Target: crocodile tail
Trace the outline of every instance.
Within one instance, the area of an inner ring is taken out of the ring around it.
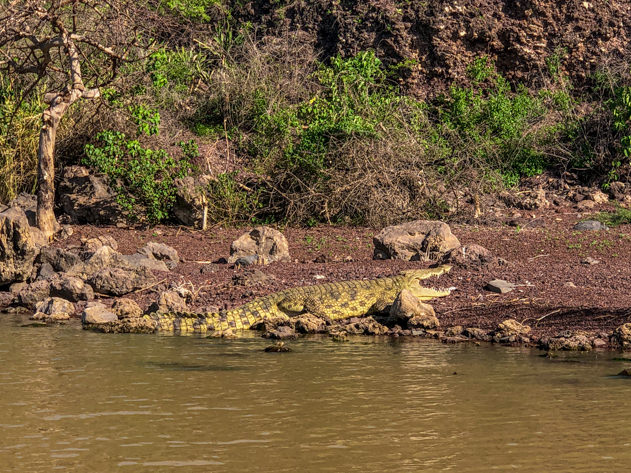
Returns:
[[[264,320],[263,315],[257,311],[258,307],[250,303],[243,306],[230,310],[219,313],[214,312],[200,313],[179,313],[153,314],[144,316],[145,320],[154,327],[156,332],[171,333],[203,333],[215,331],[225,331],[231,329],[241,330],[242,329],[249,329],[251,326]]]

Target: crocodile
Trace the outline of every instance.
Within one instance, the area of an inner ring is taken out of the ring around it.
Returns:
[[[274,319],[285,319],[307,313],[320,317],[336,320],[378,313],[391,304],[402,290],[407,289],[421,301],[425,301],[449,295],[450,290],[429,288],[420,285],[420,280],[443,274],[450,270],[451,266],[443,265],[435,268],[403,271],[399,275],[368,280],[352,280],[291,288],[262,297],[257,298],[243,305],[221,312],[152,314],[146,315],[135,321],[122,321],[115,331],[145,332],[196,333],[248,329],[267,320]]]

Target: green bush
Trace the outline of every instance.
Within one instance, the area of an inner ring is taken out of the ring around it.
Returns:
[[[540,148],[546,141],[549,130],[541,129],[532,134],[532,123],[540,121],[547,111],[540,98],[532,95],[523,87],[519,86],[514,93],[508,82],[494,70],[492,63],[483,57],[473,63],[469,70],[472,86],[468,87],[452,86],[448,95],[439,99],[436,109],[438,120],[437,127],[446,128],[445,134],[453,136],[453,131],[460,139],[456,141],[452,140],[452,146],[466,146],[474,159],[486,164],[501,174],[505,184],[511,186],[516,185],[522,176],[528,177],[542,173],[550,162]]]
[[[369,50],[346,60],[339,56],[332,59],[330,65],[321,65],[315,75],[321,88],[317,94],[307,101],[268,113],[269,107],[265,97],[257,92],[255,99],[255,151],[266,157],[278,150],[279,155],[273,164],[277,168],[289,171],[310,182],[324,178],[322,171],[334,165],[332,146],[343,146],[344,142],[357,137],[377,138],[390,120],[389,114],[401,99],[394,88],[387,84],[381,61]]]
[[[190,156],[192,149],[190,144],[184,145],[187,149],[183,157],[177,160],[168,155],[164,149],[153,150],[145,148],[136,140],[129,140],[123,132],[103,131],[96,136],[96,144],[89,144],[85,146],[84,164],[92,167],[108,176],[113,187],[117,193],[117,201],[126,211],[130,218],[137,220],[146,220],[150,223],[155,224],[168,218],[175,199],[174,179],[186,176],[191,169]]]

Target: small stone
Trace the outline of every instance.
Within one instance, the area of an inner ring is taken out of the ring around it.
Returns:
[[[268,331],[264,334],[264,338],[278,339],[280,340],[289,339],[293,339],[297,338],[295,331],[292,327],[288,326],[280,326],[275,329]]]
[[[593,265],[598,264],[601,262],[591,257],[587,257],[582,260],[581,259],[581,264],[588,265]]]
[[[235,267],[246,267],[252,265],[254,265],[258,263],[259,259],[258,255],[249,255],[247,256],[242,256],[236,259],[234,262]]]
[[[467,327],[462,331],[463,335],[471,339],[483,341],[490,341],[491,337],[488,332],[480,328],[471,327]]]
[[[608,227],[604,224],[596,220],[585,220],[574,225],[573,230],[580,231],[595,231],[608,230]]]
[[[627,368],[617,374],[617,376],[631,377],[631,369]]]
[[[514,284],[504,280],[496,279],[487,283],[485,287],[486,290],[496,293],[503,294],[513,291],[517,286]]]
[[[507,319],[499,324],[493,335],[493,341],[501,343],[513,343],[517,341],[525,341],[527,334],[531,332],[531,327],[520,323],[513,319]]]
[[[326,279],[326,276],[318,274],[314,275],[313,274],[313,278],[317,280],[321,280]]]
[[[608,202],[608,196],[600,190],[596,190],[588,194],[587,198],[593,201],[597,204],[602,204]]]
[[[272,276],[270,276],[257,269],[246,269],[243,273],[234,275],[232,278],[233,284],[237,286],[244,286],[246,287],[258,285],[265,285],[271,283],[275,278]]]
[[[576,288],[577,286],[572,282],[566,282],[565,284],[564,282],[564,287],[569,288]]]
[[[580,211],[590,210],[594,208],[597,204],[593,201],[591,200],[582,200],[576,204],[576,208]]]
[[[316,257],[313,261],[315,263],[325,263],[330,262],[330,258],[325,254],[320,254],[320,255]]]
[[[281,341],[273,345],[271,345],[265,348],[264,351],[270,353],[284,353],[293,351],[289,348],[290,347],[285,346],[284,342]]]
[[[298,333],[311,334],[317,333],[321,333],[325,332],[326,328],[326,324],[324,320],[311,314],[302,314],[298,316],[295,322],[295,329]]]

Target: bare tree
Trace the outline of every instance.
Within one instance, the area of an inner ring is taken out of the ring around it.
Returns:
[[[37,225],[51,239],[58,227],[54,212],[54,152],[57,131],[61,120],[71,105],[81,99],[93,99],[99,97],[101,88],[115,79],[121,65],[136,58],[140,44],[145,36],[138,20],[142,15],[141,1],[117,0],[54,0],[46,2],[39,0],[0,0],[0,74],[19,75],[23,86],[21,100],[44,88],[44,102],[49,106],[44,110],[39,140],[38,164]]]

